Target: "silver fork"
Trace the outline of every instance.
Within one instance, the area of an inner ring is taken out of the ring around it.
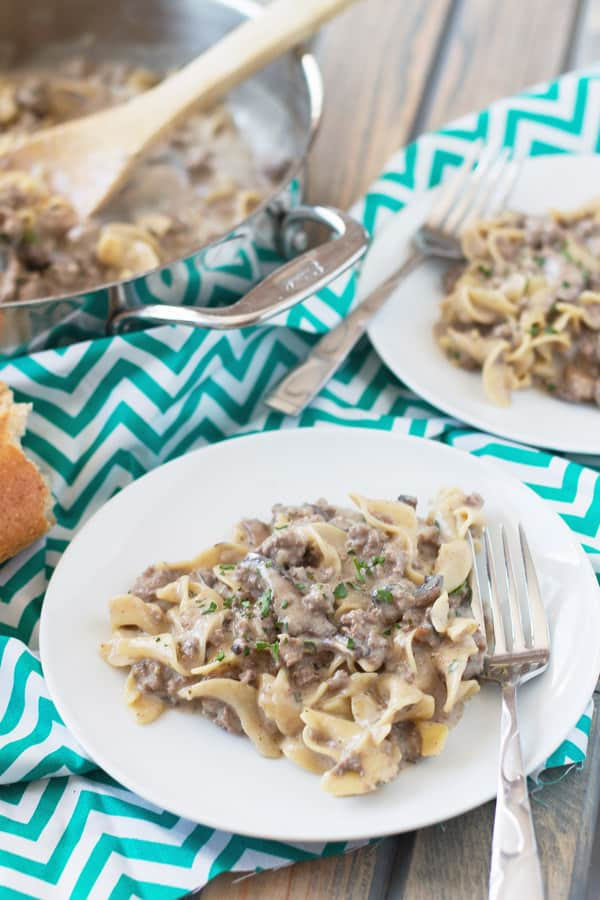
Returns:
[[[495,157],[490,151],[483,152],[473,170],[472,164],[479,149],[477,145],[455,177],[442,186],[426,221],[413,236],[411,251],[400,267],[315,345],[306,360],[290,372],[264,400],[266,405],[288,415],[299,415],[334,374],[358,340],[363,335],[377,311],[383,306],[394,289],[407,274],[430,257],[439,257],[456,260],[463,258],[460,242],[460,231],[471,221],[484,214],[490,215],[502,208],[511,191],[518,172],[517,164],[508,162],[508,150]]]
[[[550,641],[548,625],[532,556],[523,528],[519,523],[520,564],[518,578],[504,527],[500,525],[501,563],[496,564],[489,532],[483,529],[480,558],[476,554],[472,538],[469,534],[474,560],[472,607],[474,615],[487,639],[488,647],[485,658],[483,677],[501,684],[502,692],[501,737],[497,798],[493,832],[489,892],[489,900],[511,900],[522,897],[528,900],[543,900],[544,889],[523,763],[517,715],[517,687],[546,670],[550,655]],[[500,587],[498,573],[501,568],[503,572],[504,592]],[[505,618],[509,623],[508,635],[505,625]],[[479,570],[479,561],[483,569],[483,577]]]

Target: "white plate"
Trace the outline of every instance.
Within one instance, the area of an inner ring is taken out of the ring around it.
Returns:
[[[581,454],[600,454],[600,410],[596,407],[567,403],[535,389],[514,392],[510,408],[498,408],[484,396],[481,372],[467,372],[452,365],[436,344],[432,332],[438,313],[438,304],[443,294],[441,284],[443,264],[427,262],[408,277],[398,288],[369,328],[369,335],[377,352],[389,368],[414,391],[436,407],[464,422],[515,441]],[[600,178],[600,155],[592,156],[548,156],[527,159],[510,200],[510,207],[533,213],[547,212],[550,207],[570,209],[588,201],[596,194]],[[420,194],[408,207],[394,217],[375,240],[365,261],[359,285],[359,296],[364,296],[392,273],[405,253],[410,237],[425,219],[437,190]]]
[[[180,458],[138,480],[106,504],[75,537],[55,571],[43,604],[40,639],[43,668],[50,692],[68,727],[93,759],[120,782],[157,805],[184,817],[225,830],[286,841],[336,841],[371,837],[418,828],[464,812],[494,796],[499,732],[499,696],[490,685],[468,704],[463,719],[452,732],[443,755],[407,768],[393,783],[366,797],[336,799],[320,791],[319,779],[284,760],[268,760],[259,756],[248,739],[229,735],[202,717],[172,709],[151,726],[138,726],[122,701],[124,674],[101,661],[97,644],[109,635],[108,597],[129,588],[135,576],[153,561],[186,558],[225,536],[242,515],[267,515],[274,501],[295,502],[323,497],[346,504],[349,490],[386,498],[402,492],[417,493],[425,505],[441,486],[456,484],[485,496],[488,520],[523,521],[531,541],[551,622],[554,655],[548,671],[524,687],[520,704],[525,759],[529,770],[541,764],[558,746],[589,702],[600,667],[600,620],[597,588],[591,568],[565,525],[530,490],[468,454],[429,441],[367,430],[319,428],[259,434],[214,445]]]

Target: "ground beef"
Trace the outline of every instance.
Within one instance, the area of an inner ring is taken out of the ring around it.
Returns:
[[[416,727],[413,722],[401,722],[394,725],[392,731],[392,738],[397,741],[401,751],[403,760],[407,762],[414,762],[421,756],[422,744],[421,737]]]
[[[356,554],[358,558],[367,561],[373,557],[381,554],[383,542],[381,534],[377,529],[369,527],[366,523],[358,523],[351,526],[348,532],[347,550]]]
[[[565,366],[562,383],[558,389],[559,395],[565,399],[574,402],[587,402],[595,400],[596,388],[597,379],[595,373],[586,367],[577,365],[573,362]]]
[[[306,538],[295,530],[283,529],[276,531],[263,542],[259,549],[260,554],[273,561],[278,568],[287,568],[291,566],[302,566],[318,564],[318,559],[309,560],[314,549]]]
[[[439,526],[435,525],[429,525],[420,530],[417,541],[418,551],[420,556],[424,562],[433,563],[436,559],[438,555],[441,543]]]
[[[352,639],[354,646],[355,657],[361,660],[361,665],[365,671],[375,671],[381,667],[385,659],[388,646],[388,638],[375,630],[380,621],[380,609],[373,607],[366,610],[358,609],[352,610],[346,613],[341,617],[340,622],[344,630],[344,640]]]
[[[158,599],[155,592],[159,589],[174,581],[183,574],[185,574],[183,570],[164,568],[157,568],[154,566],[149,566],[135,581],[131,589],[131,593],[146,601],[155,601]]]
[[[321,678],[318,666],[316,662],[308,658],[304,658],[290,669],[290,678],[293,685],[298,688],[303,688],[315,683],[319,682]]]
[[[151,693],[155,694],[165,701],[175,704],[179,702],[178,692],[186,683],[186,679],[169,667],[153,659],[143,659],[135,662],[131,667],[131,671],[134,676],[138,689],[144,693]]]
[[[243,734],[243,730],[239,718],[233,709],[229,706],[221,701],[211,698],[202,698],[199,703],[203,714],[209,718],[226,731],[239,735]]]
[[[242,521],[238,524],[244,533],[247,545],[252,548],[256,548],[264,541],[268,538],[271,532],[269,527],[263,522],[257,519],[247,519]]]

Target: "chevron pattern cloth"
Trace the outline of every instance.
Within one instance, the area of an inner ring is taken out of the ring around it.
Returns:
[[[442,441],[487,458],[534,489],[568,524],[600,572],[600,457],[586,464],[478,433],[427,405],[391,376],[364,338],[331,383],[297,422],[265,408],[260,401],[266,390],[307,353],[319,333],[334,325],[352,306],[356,276],[351,274],[269,326],[225,334],[165,327],[122,337],[95,340],[0,363],[0,377],[11,385],[18,399],[35,404],[25,445],[40,465],[50,470],[56,501],[57,524],[49,537],[0,567],[0,898],[177,898],[224,871],[261,869],[341,852],[353,844],[292,845],[240,837],[177,818],[127,791],[93,765],[65,728],[48,694],[36,650],[39,614],[48,579],[76,529],[117,491],[148,470],[191,449],[241,433],[331,423],[405,433]],[[600,152],[600,69],[570,75],[495,105],[420,140],[396,155],[354,212],[373,233],[415,196],[440,181],[447,170],[460,163],[471,141],[482,138],[494,147],[511,146],[520,154]],[[550,767],[584,762],[592,711],[591,704],[566,741],[547,762]],[[243,269],[215,274],[213,290],[243,291]],[[148,279],[147,291],[158,298],[167,289]]]

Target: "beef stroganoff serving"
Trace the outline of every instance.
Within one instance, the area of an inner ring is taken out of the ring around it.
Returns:
[[[495,404],[507,406],[513,390],[535,386],[571,402],[589,402],[600,406],[600,199],[571,212],[553,212],[546,217],[507,212],[494,220],[478,222],[467,228],[462,237],[462,245],[467,264],[461,271],[449,274],[449,292],[441,303],[441,314],[434,331],[439,344],[453,363],[466,369],[481,369],[486,396]]]
[[[102,657],[111,665],[128,669],[124,695],[139,724],[151,723],[169,705],[198,711],[229,731],[247,735],[260,753],[268,757],[282,756],[320,776],[323,789],[336,796],[363,794],[392,779],[406,763],[441,753],[450,727],[460,718],[464,702],[477,693],[485,640],[471,614],[469,580],[473,562],[466,533],[480,533],[483,499],[454,488],[441,490],[427,518],[418,517],[416,498],[404,495],[393,501],[350,495],[356,510],[334,506],[323,500],[296,506],[274,505],[270,523],[248,518],[237,525],[232,542],[217,543],[188,562],[152,565],[135,582],[130,592],[110,599],[111,638],[100,645]]]

